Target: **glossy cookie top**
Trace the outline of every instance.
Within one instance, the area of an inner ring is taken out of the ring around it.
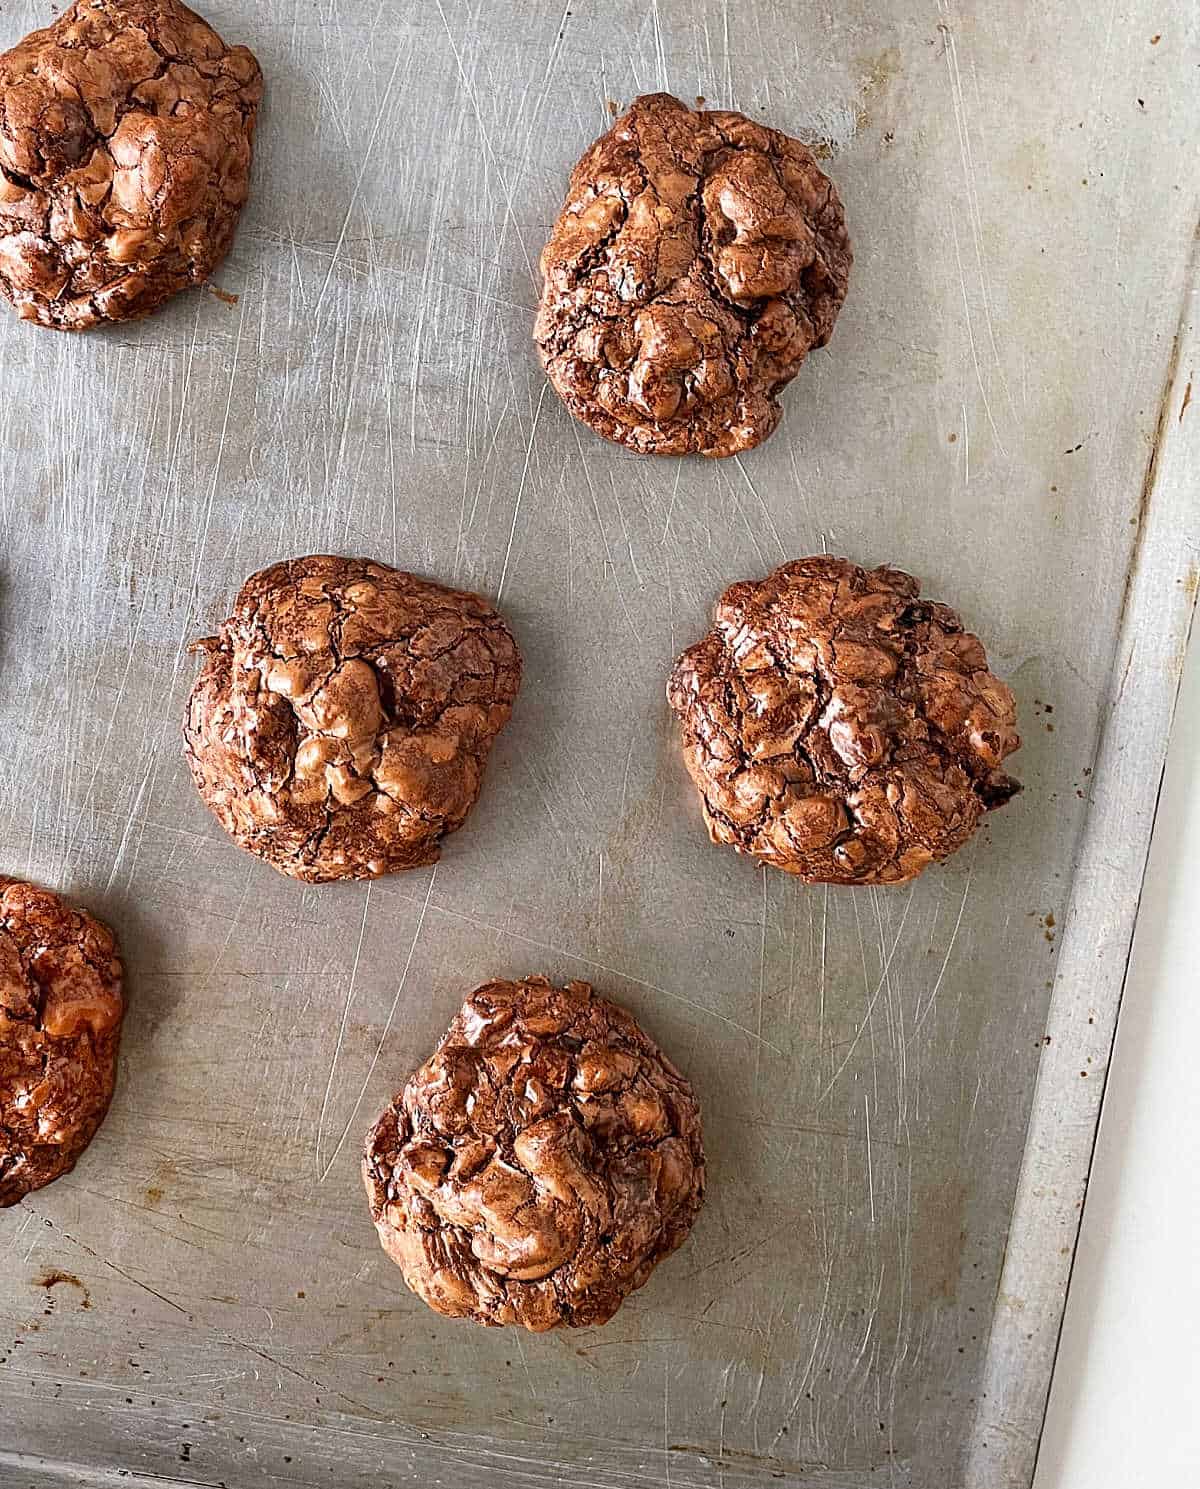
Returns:
[[[694,111],[666,93],[641,97],[582,157],[572,175],[567,198],[542,255],[543,290],[535,335],[549,379],[571,412],[597,432],[642,453],[731,455],[755,446],[771,434],[782,415],[777,395],[799,370],[810,349],[826,344],[846,293],[852,256],[839,196],[805,144],[733,112]]]

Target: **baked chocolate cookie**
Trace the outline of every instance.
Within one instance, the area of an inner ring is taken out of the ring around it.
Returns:
[[[0,1207],[10,1206],[71,1170],[102,1122],[113,1094],[120,1029],[124,1008],[121,962],[112,932],[85,912],[70,909],[56,894],[23,882],[0,876]]]
[[[273,565],[248,579],[219,635],[192,644],[205,660],[189,701],[184,747],[199,794],[235,841],[289,876],[314,882],[372,877],[435,862],[442,837],[461,826],[479,794],[486,759],[518,692],[522,665],[515,641],[501,617],[483,600],[368,560],[312,555]]]
[[[1019,746],[1014,699],[1008,687],[990,672],[984,648],[948,606],[919,598],[919,581],[889,566],[867,571],[845,560],[820,555],[785,564],[761,580],[735,583],[720,597],[713,631],[677,659],[667,694],[682,727],[687,768],[699,792],[711,838],[811,882],[855,884],[904,882],[963,846],[984,813],[1005,803],[1021,788],[998,767]]]
[[[381,1243],[413,1291],[437,1312],[490,1325],[516,1324],[533,1331],[603,1324],[688,1235],[703,1200],[705,1173],[699,1109],[690,1085],[627,1011],[595,996],[585,982],[556,987],[541,977],[486,983],[468,998],[433,1055],[384,1112],[367,1138],[362,1174]]]
[[[0,289],[22,317],[53,328],[75,330],[142,317],[180,289],[203,282],[226,255],[247,192],[253,130],[263,85],[258,63],[246,47],[228,47],[202,19],[176,0],[78,0],[50,26],[31,33],[0,58]]]
[[[765,441],[782,417],[777,395],[797,373],[810,349],[826,344],[847,290],[852,256],[839,195],[805,144],[730,111],[693,111],[669,94],[641,96],[585,154],[573,170],[567,197],[542,255],[543,292],[534,335],[550,380],[571,413],[601,435],[646,454],[730,456]]]

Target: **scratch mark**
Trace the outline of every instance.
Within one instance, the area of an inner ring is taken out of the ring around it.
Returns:
[[[722,7],[722,19],[725,83],[726,98],[723,107],[732,108],[736,107],[732,78],[732,66],[730,42],[730,5],[729,0],[723,0]]]
[[[965,104],[954,36],[949,26],[943,22],[941,28],[946,44],[944,50],[950,82],[955,121],[959,139],[961,161],[968,188],[968,209],[973,234],[979,233],[973,214],[971,195],[973,167],[970,156],[969,141],[966,137]],[[966,320],[967,335],[973,364],[984,410],[1001,454],[1007,458],[1007,452],[992,413],[975,338],[956,216],[952,210],[949,215]],[[991,320],[984,289],[985,319],[991,333]],[[944,0],[937,0],[943,17],[947,14]],[[997,355],[997,368],[1003,382],[1003,376]],[[983,270],[980,262],[981,285],[983,281]],[[980,251],[976,241],[977,257]],[[994,331],[992,342],[995,349]]]
[[[736,466],[749,490],[760,506],[782,558],[786,559],[787,551],[765,501],[749,476],[739,453],[733,457]]]
[[[128,846],[130,835],[139,815],[148,784],[157,771],[157,758],[153,759],[142,780],[129,813],[127,821],[119,842],[104,892],[106,896],[111,890]]]
[[[739,1032],[752,1040],[759,1040],[756,1031],[680,993],[636,977],[625,971],[521,934],[508,927],[493,924],[471,917],[463,912],[439,905],[433,907],[436,912],[554,955],[575,961],[680,1003]],[[769,1051],[782,1056],[784,1051],[764,1037],[761,1042]]]
[[[360,1108],[393,1022],[399,1002],[404,992],[418,941],[420,937],[436,881],[439,864],[434,864],[428,887],[417,921],[404,967],[385,1022],[352,1110],[345,1124],[332,1154],[320,1176],[320,1183],[326,1179],[344,1144]]]
[[[864,1092],[864,1113],[866,1136],[866,1152],[869,1188],[870,1219],[873,1226],[876,1222],[875,1195],[874,1186],[869,1097],[868,1093]]]
[[[7,1256],[10,1252],[14,1250],[20,1238],[35,1218],[34,1213],[30,1212],[26,1214],[22,1223],[12,1236],[8,1244],[5,1248],[4,1255]]]
[[[728,1387],[728,1381],[730,1372],[733,1367],[733,1362],[729,1362],[724,1366],[722,1381],[720,1406],[721,1410],[719,1433],[719,1489],[726,1489],[725,1465],[726,1419],[729,1392]]]
[[[669,1364],[665,1357],[663,1364],[664,1378],[663,1405],[663,1450],[667,1489],[671,1489],[672,1484],[669,1415]]]
[[[230,422],[233,397],[239,363],[248,299],[243,298],[241,306],[217,451],[212,478],[206,497],[203,518],[194,555],[183,624],[176,649],[176,656],[171,676],[170,687],[174,687],[180,667],[187,652],[186,644],[187,633],[191,626],[199,575],[204,559]]]
[[[656,65],[659,91],[669,92],[670,88],[659,4],[659,0],[651,0],[651,14],[654,38]],[[668,1485],[670,1481],[670,1472],[668,1463]]]
[[[252,863],[247,868],[240,897],[236,911],[229,921],[227,932],[217,953],[200,984],[198,991],[203,992],[208,988],[219,967],[236,931],[239,927],[240,918],[245,906],[249,889],[256,868]]]
[[[727,1255],[722,1255],[686,1274],[682,1281],[691,1281],[716,1267],[728,1268],[763,1249],[779,1236],[790,1229],[790,1224],[784,1224],[776,1227],[765,1235],[754,1241]],[[746,1276],[748,1269],[742,1268],[739,1275]]]
[[[844,1058],[818,1099],[818,1105],[830,1094],[854,1053],[865,1029],[869,1026],[872,1012],[885,985],[892,961],[899,945],[913,896],[911,890],[903,914],[889,954],[875,989],[868,1002],[866,1010]]]
[[[364,180],[389,103],[402,58],[406,54],[403,48],[398,46],[392,69],[363,154],[352,191],[334,247],[327,272],[313,312],[314,316],[318,313],[323,303],[343,245],[353,213],[358,202]]]
[[[879,1277],[873,1302],[867,1312],[867,1322],[862,1341],[847,1374],[852,1376],[863,1360],[877,1320],[878,1307],[881,1296],[886,1266],[886,1262],[881,1262]]]
[[[318,1122],[315,1149],[315,1158],[318,1171],[318,1182],[323,1182],[329,1168],[321,1169],[321,1143],[336,1070],[346,1030],[349,1012],[354,996],[356,983],[362,952],[371,899],[375,881],[368,882],[364,898],[360,930],[337,1036]]]
[[[218,1337],[231,1344],[243,1349],[278,1369],[291,1375],[320,1390],[325,1390],[322,1382],[272,1355],[251,1342],[231,1334],[219,1333]]]
[[[512,227],[520,247],[531,280],[535,279],[534,269],[516,221],[512,203],[512,194],[503,175],[500,171],[491,138],[486,129],[474,89],[468,77],[444,8],[443,0],[436,0],[437,7],[464,91],[471,106],[483,145],[486,158],[501,184],[506,220]]]
[[[918,1016],[909,1042],[916,1038],[932,1010],[945,976],[949,961],[958,937],[964,914],[973,875],[974,859],[972,858],[964,885],[962,897],[958,914],[938,976],[924,1009]]]
[[[813,1337],[813,1341],[806,1367],[790,1409],[789,1416],[794,1416],[812,1377],[827,1312],[832,1280],[834,1262],[831,1255],[827,1259],[824,1271],[825,1285]]]
[[[678,495],[682,470],[682,461],[676,466],[675,479],[667,512],[660,544],[665,546],[675,508]]]
[[[543,86],[547,83],[552,73],[567,30],[567,24],[571,17],[570,5],[573,0],[567,0],[558,25],[556,38],[548,56],[546,67],[542,80]]]
[[[977,1082],[973,1098],[971,1103],[970,1114],[964,1136],[964,1147],[969,1141],[976,1116],[977,1108],[982,1090],[983,1080],[983,1075],[981,1071],[977,1078]]]
[[[818,1050],[824,1047],[825,998],[826,988],[828,911],[829,907],[829,885],[825,884],[822,905],[822,916],[820,952],[819,1001],[819,1031]]]
[[[768,562],[760,545],[758,535],[746,512],[738,495],[736,487],[726,472],[722,470],[717,473],[724,483],[754,549],[758,560],[764,567],[768,566]],[[711,548],[711,528],[708,539]]]
[[[766,935],[768,912],[768,889],[766,869],[761,871],[762,895],[762,908],[760,926],[760,944],[757,1012],[757,1041],[755,1053],[755,1091],[757,1099],[760,1076],[765,984],[766,950]]]
[[[516,1336],[516,1342],[531,1399],[536,1402],[538,1399],[532,1378],[519,1332]]]
[[[530,434],[525,453],[524,463],[515,501],[512,519],[497,592],[497,605],[502,598],[519,515],[528,478],[537,429],[549,383],[543,382],[531,427]]]
[[[603,918],[603,894],[604,860],[603,849],[599,849],[598,854],[597,914],[597,924],[596,929],[597,941],[599,945],[600,930]]]

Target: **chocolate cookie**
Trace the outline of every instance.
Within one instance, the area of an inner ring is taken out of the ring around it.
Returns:
[[[693,111],[668,94],[641,96],[575,166],[566,201],[540,259],[544,282],[535,336],[548,377],[571,413],[603,436],[643,453],[728,456],[753,447],[771,435],[782,415],[777,396],[798,371],[810,349],[827,343],[846,292],[852,256],[839,195],[805,144],[731,111]]]
[[[686,1237],[702,1204],[705,1176],[699,1109],[690,1085],[626,1010],[599,998],[581,981],[557,989],[542,977],[486,983],[468,998],[428,1063],[414,1074],[368,1135],[363,1170],[371,1211],[383,1246],[413,1290],[437,1312],[489,1325],[516,1324],[534,1331],[604,1323]]]
[[[87,913],[70,909],[57,895],[24,882],[0,877],[0,1207],[10,1206],[71,1170],[101,1124],[113,1094],[120,1028],[124,1010],[121,963],[112,933]]]
[[[193,643],[205,662],[191,694],[185,730],[186,754],[200,795],[236,842],[290,876],[315,882],[375,876],[436,861],[442,836],[461,826],[479,795],[486,758],[518,691],[522,664],[513,638],[501,617],[482,600],[368,560],[314,555],[277,564],[247,580],[218,636]]]
[[[700,793],[711,838],[811,882],[856,884],[906,881],[965,844],[985,812],[1004,804],[1021,788],[998,767],[1019,745],[1013,695],[989,670],[984,648],[948,606],[919,599],[919,581],[893,568],[863,569],[844,560],[822,555],[785,564],[762,580],[737,583],[726,590],[716,609],[716,628],[677,660],[668,687],[668,699],[682,725],[686,765]]]
[[[258,63],[245,47],[229,47],[203,20],[176,0],[79,0],[46,29],[34,31],[0,58],[0,289],[23,317],[57,329],[75,330],[144,316],[180,289],[203,282],[226,255],[247,192],[253,130],[263,85]]]

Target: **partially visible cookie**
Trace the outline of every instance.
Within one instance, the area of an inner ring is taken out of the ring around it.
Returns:
[[[225,257],[248,189],[252,137],[263,84],[257,61],[244,46],[229,47],[200,17],[176,0],[78,0],[47,28],[32,32],[0,58],[0,290],[22,317],[53,328],[76,330],[143,317],[180,289],[202,283]]]
[[[796,374],[811,349],[826,344],[847,291],[852,255],[839,195],[805,144],[732,111],[693,111],[668,93],[641,96],[584,155],[572,172],[567,198],[542,254],[543,291],[534,335],[550,381],[572,414],[604,437],[645,454],[729,456],[757,445],[773,432],[782,414],[777,395]]]
[[[0,877],[0,1207],[10,1206],[69,1171],[98,1130],[113,1094],[120,1029],[124,1010],[121,962],[112,932],[86,912],[69,908],[56,894],[21,881]]]
[[[842,559],[821,555],[785,564],[763,579],[733,584],[719,600],[714,630],[677,659],[667,693],[682,728],[686,765],[699,792],[711,838],[811,882],[851,884],[902,882],[968,841],[983,814],[1007,802],[1021,788],[999,766],[1020,745],[1013,694],[990,670],[983,646],[947,605],[920,599],[918,580],[887,566],[868,571]]]
[[[436,1050],[380,1117],[367,1140],[362,1174],[381,1243],[415,1293],[437,1312],[489,1325],[515,1324],[533,1331],[604,1323],[688,1235],[703,1200],[705,1173],[699,1109],[691,1086],[626,1010],[595,996],[586,982],[555,987],[542,977],[486,983],[468,998]]]
[[[186,754],[197,790],[235,842],[289,876],[314,882],[377,876],[434,862],[443,836],[461,826],[479,795],[487,756],[510,712],[520,684],[521,660],[508,626],[483,599],[368,560],[312,555],[272,565],[247,580],[219,634],[193,643],[204,663],[191,695],[185,729]]]

